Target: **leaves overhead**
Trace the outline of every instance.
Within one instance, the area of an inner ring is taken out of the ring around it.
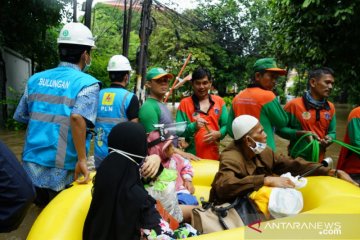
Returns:
[[[359,95],[360,87],[359,83],[357,79],[360,75],[360,45],[357,43],[360,36],[360,1],[345,1],[341,0],[337,1],[315,0],[296,1],[282,0],[271,0],[269,6],[272,12],[272,18],[270,19],[272,24],[271,35],[273,36],[268,43],[266,51],[280,59],[291,67],[301,68],[307,70],[320,66],[327,66],[335,69],[336,79],[334,95],[350,96],[349,101],[359,103],[360,99]],[[338,97],[337,100],[346,100]]]
[[[54,30],[54,28],[58,27],[63,16],[68,14],[67,13],[64,7],[72,1],[70,0],[34,0],[28,1],[13,0],[9,1],[1,1],[0,10],[0,45],[8,47],[15,50],[28,57],[38,64],[37,70],[41,70],[53,66],[57,63],[57,53],[56,41],[58,29]]]
[[[285,65],[289,69],[296,68],[301,76],[306,76],[307,71],[317,66],[330,66],[336,71],[336,87],[334,93],[338,100],[348,100],[356,103],[360,103],[360,82],[356,80],[360,77],[360,45],[358,41],[360,37],[360,2],[341,0],[336,1],[318,0],[197,0],[199,6],[195,9],[189,9],[181,13],[177,13],[166,6],[154,0],[154,7],[152,8],[153,30],[150,38],[148,67],[159,66],[166,68],[176,76],[189,53],[192,53],[192,60],[184,73],[190,72],[200,65],[210,69],[215,79],[214,85],[218,88],[220,94],[225,94],[225,88],[235,83],[241,88],[245,87],[252,74],[251,68],[255,60],[260,57],[275,57],[281,66]],[[38,70],[55,66],[57,62],[57,51],[56,40],[61,19],[71,16],[66,10],[72,0],[35,0],[27,1],[13,0],[11,1],[0,1],[0,45],[4,45],[18,51],[38,63]],[[122,39],[123,17],[122,10],[98,3],[93,11],[94,21],[93,33],[98,37],[96,45],[98,49],[93,52],[93,62],[91,73],[108,85],[106,66],[111,55],[122,53]],[[138,35],[140,23],[140,12],[134,10],[133,15],[129,58],[135,70],[136,56],[140,42]],[[301,94],[305,86],[303,77],[294,88],[295,94]],[[284,80],[280,80],[279,86],[284,87]]]

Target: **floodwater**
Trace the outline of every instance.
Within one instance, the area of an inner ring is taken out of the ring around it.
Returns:
[[[42,210],[34,205],[30,207],[30,208],[23,222],[18,229],[12,232],[8,233],[0,233],[0,240],[21,240],[25,239],[33,223],[38,215]],[[25,130],[17,131],[11,131],[0,129],[0,138],[15,154],[21,160],[21,154],[24,142]],[[336,107],[337,129],[337,139],[342,141],[345,135],[347,118],[351,110],[351,106],[344,104],[337,104]],[[334,166],[336,166],[336,162],[340,151],[340,146],[333,144],[327,149],[326,156],[331,157],[335,162]],[[287,149],[288,141],[277,136],[276,135],[277,152],[287,154]],[[227,136],[221,141],[225,145],[232,140]]]

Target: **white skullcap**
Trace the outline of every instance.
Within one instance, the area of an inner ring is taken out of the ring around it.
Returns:
[[[240,115],[234,119],[232,125],[232,129],[234,137],[234,140],[236,140],[240,139],[245,135],[253,128],[259,123],[258,119],[250,115]]]

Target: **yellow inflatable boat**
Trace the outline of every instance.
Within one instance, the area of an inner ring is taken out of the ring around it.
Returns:
[[[269,221],[250,226],[203,235],[193,238],[210,240],[221,239],[320,239],[359,239],[360,233],[359,223],[360,217],[360,188],[339,179],[328,177],[309,177],[307,186],[301,190],[304,198],[304,207],[301,213],[293,217],[282,218]],[[61,192],[40,214],[32,227],[27,239],[32,240],[53,240],[57,239],[62,240],[78,240],[82,239],[82,232],[83,226],[91,201],[91,192],[92,184],[82,185],[74,183],[74,186]],[[202,160],[197,162],[193,162],[195,176],[193,181],[196,189],[195,195],[199,198],[202,197],[207,200],[213,178],[218,169],[218,161]]]

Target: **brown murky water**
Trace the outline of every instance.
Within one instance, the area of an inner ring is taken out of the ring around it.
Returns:
[[[8,233],[0,233],[0,240],[21,240],[25,239],[33,223],[38,215],[42,210],[33,205],[30,208],[24,220],[18,229],[12,232]],[[0,129],[0,138],[4,143],[8,145],[10,149],[14,152],[19,159],[21,159],[21,154],[24,142],[25,131],[11,131]],[[336,106],[337,128],[337,139],[342,140],[345,134],[346,128],[346,123],[348,115],[352,108],[348,105],[340,104]],[[328,149],[326,155],[333,158],[335,162],[335,167],[340,150],[340,146],[333,144]],[[288,141],[277,136],[276,137],[277,151],[280,153],[287,153],[287,149]],[[225,145],[232,140],[227,136],[221,141]]]

